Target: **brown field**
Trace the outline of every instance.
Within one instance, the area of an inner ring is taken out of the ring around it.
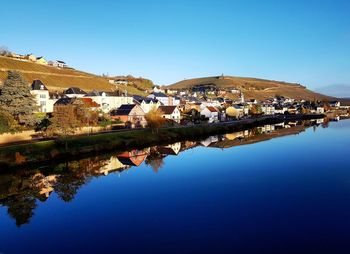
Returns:
[[[169,88],[178,89],[186,89],[191,87],[195,85],[206,84],[213,84],[222,89],[236,88],[241,90],[244,94],[246,99],[252,99],[252,98],[260,100],[268,99],[277,95],[282,96],[298,99],[312,100],[316,99],[321,100],[329,100],[333,98],[325,95],[319,94],[307,89],[303,86],[299,84],[294,83],[290,83],[278,81],[268,80],[254,78],[238,77],[226,76],[222,77],[220,76],[218,77],[213,77],[199,78],[184,80],[168,86]]]
[[[103,91],[111,91],[116,90],[116,87],[108,82],[108,78],[103,77],[88,73],[69,68],[57,68],[45,65],[42,65],[30,62],[22,61],[6,57],[0,57],[0,85],[7,77],[7,70],[16,70],[21,72],[28,83],[31,83],[34,79],[39,79],[47,86],[50,91],[61,91],[73,86],[78,87],[86,91],[98,90]],[[119,86],[118,89],[123,92],[126,90],[129,94],[145,95],[144,92],[134,87],[126,86]]]

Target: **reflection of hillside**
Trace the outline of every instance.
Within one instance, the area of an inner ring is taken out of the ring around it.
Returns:
[[[275,127],[269,126],[265,126],[254,129],[244,133],[240,132],[236,133],[226,134],[226,138],[220,140],[210,145],[210,147],[223,148],[228,148],[236,146],[251,144],[264,141],[269,140],[273,138],[281,137],[289,135],[294,135],[304,131],[306,126],[299,125],[295,125],[295,126],[278,129],[275,129]],[[237,136],[237,138],[233,139],[231,138]],[[227,138],[227,135],[229,135],[230,139]]]
[[[318,124],[322,122],[311,121],[309,122],[271,125],[267,125],[249,130],[224,134],[226,135],[213,136],[201,141],[185,141],[163,146],[156,146],[140,150],[133,150],[115,154],[109,154],[101,156],[93,156],[89,158],[59,164],[49,168],[43,168],[31,170],[23,170],[12,173],[0,175],[0,205],[7,207],[9,216],[15,219],[18,226],[29,222],[34,213],[34,209],[40,204],[37,200],[44,202],[54,191],[63,202],[69,202],[74,199],[80,188],[88,183],[92,178],[115,173],[120,173],[132,167],[139,167],[144,161],[156,174],[164,165],[164,158],[169,155],[178,155],[182,152],[200,146],[219,148],[228,148],[241,145],[256,143],[278,137],[297,134],[303,131],[312,124]],[[327,121],[321,125],[327,127]]]

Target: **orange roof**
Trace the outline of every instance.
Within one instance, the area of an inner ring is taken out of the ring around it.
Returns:
[[[218,112],[220,111],[216,108],[212,106],[209,106],[207,107],[209,111],[214,112]]]
[[[97,103],[90,98],[79,98],[79,100],[80,100],[86,105],[90,107],[96,107],[94,108],[99,107],[100,107],[100,104]]]

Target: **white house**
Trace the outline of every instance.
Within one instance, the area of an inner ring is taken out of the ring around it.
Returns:
[[[168,106],[172,106],[173,104],[173,99],[172,97],[168,97],[166,94],[162,93],[153,92],[152,94],[148,95],[148,98],[156,99],[161,102],[162,105]]]
[[[158,100],[149,98],[145,98],[141,96],[133,96],[134,102],[140,105],[142,109],[145,113],[147,113],[153,109],[158,109],[159,106],[161,106],[161,104]]]
[[[53,112],[53,106],[56,100],[52,99],[50,99],[49,92],[45,85],[39,80],[34,80],[31,86],[31,94],[34,96],[37,103],[38,108],[39,106],[38,112],[49,113]]]
[[[64,61],[58,60],[53,60],[55,61],[50,61],[47,63],[51,66],[61,68],[67,67],[66,63]]]
[[[329,101],[330,106],[335,108],[339,108],[341,105],[339,101],[331,101],[330,103]]]
[[[77,87],[71,87],[64,91],[64,93],[65,95],[70,98],[79,98],[84,97],[87,93],[81,89]]]
[[[161,105],[163,106],[159,106],[158,111],[162,114],[163,118],[174,120],[175,122],[179,123],[181,119],[181,115],[179,109],[178,110],[177,106],[165,106]]]
[[[316,109],[316,113],[319,114],[324,114],[325,112],[324,107],[320,106],[317,106]]]
[[[288,108],[285,106],[277,105],[273,106],[275,107],[274,113],[277,114],[283,114],[288,111]]]
[[[131,104],[135,103],[133,97],[129,96],[120,96],[119,94],[112,92],[102,92],[94,91],[84,95],[84,98],[90,98],[95,102],[100,105],[101,109],[104,113],[108,113],[112,110],[117,109],[122,105],[127,104]]]
[[[211,123],[218,122],[219,120],[219,110],[216,108],[212,106],[208,106],[201,110],[200,114],[203,116],[204,116],[210,120],[207,122]]]
[[[266,115],[274,115],[275,113],[275,107],[273,105],[265,104],[261,106],[261,108],[262,112]]]

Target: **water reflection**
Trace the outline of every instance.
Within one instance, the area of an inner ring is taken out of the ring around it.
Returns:
[[[5,206],[9,216],[15,220],[17,226],[29,223],[31,218],[34,214],[34,210],[39,206],[41,202],[45,202],[52,193],[56,193],[59,198],[66,203],[72,201],[81,187],[89,182],[92,178],[114,174],[121,174],[133,167],[137,167],[144,163],[147,165],[156,173],[164,166],[164,158],[168,156],[177,156],[186,150],[200,146],[210,148],[218,148],[222,149],[259,142],[282,136],[297,134],[312,126],[316,129],[318,126],[327,127],[329,122],[322,119],[312,121],[292,122],[273,125],[267,125],[243,131],[208,137],[206,140],[178,142],[164,146],[156,146],[140,150],[133,150],[115,154],[108,154],[101,156],[96,156],[79,160],[62,163],[52,167],[45,167],[34,169],[22,169],[15,172],[0,175],[0,205]]]

